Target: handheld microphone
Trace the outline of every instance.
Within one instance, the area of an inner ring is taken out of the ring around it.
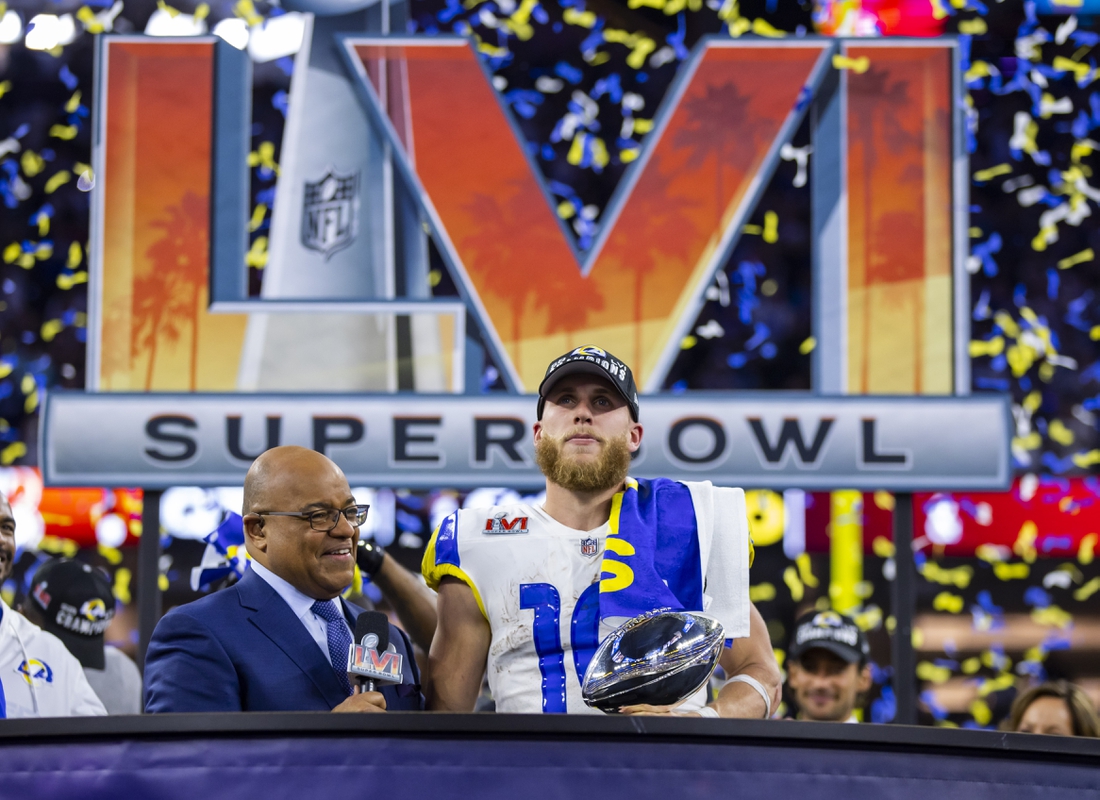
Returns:
[[[347,672],[355,678],[362,691],[375,691],[375,682],[401,683],[403,658],[389,641],[389,620],[384,613],[376,611],[367,611],[358,616],[356,623],[353,642],[349,649]]]

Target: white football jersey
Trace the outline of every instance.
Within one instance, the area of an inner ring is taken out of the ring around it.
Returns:
[[[490,625],[492,637],[487,660],[487,678],[499,713],[602,713],[585,705],[581,697],[581,682],[587,665],[598,643],[627,618],[599,621],[599,593],[602,559],[610,523],[586,532],[569,528],[549,516],[539,505],[520,504],[459,510],[443,521],[430,542],[422,566],[428,585],[435,588],[445,575],[467,582]],[[724,587],[732,585],[745,594],[745,628],[726,634],[733,637],[747,635],[747,562],[744,581],[711,581]],[[681,707],[685,710],[702,707],[707,700],[705,687]],[[742,491],[733,489],[740,501],[738,512],[747,530]],[[702,557],[704,586],[708,570],[718,559]],[[703,607],[686,610],[706,611],[713,601],[705,593]],[[714,556],[716,549],[701,541],[702,552]]]

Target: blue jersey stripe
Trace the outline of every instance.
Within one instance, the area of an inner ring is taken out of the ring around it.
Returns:
[[[457,511],[445,518],[440,525],[436,539],[435,551],[436,559],[436,564],[449,564],[456,567],[461,567],[457,537]]]

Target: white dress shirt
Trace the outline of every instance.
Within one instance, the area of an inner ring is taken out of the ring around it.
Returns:
[[[287,604],[315,641],[327,660],[331,665],[331,659],[328,647],[327,622],[312,611],[312,606],[317,600],[308,596],[279,576],[255,560],[250,559],[249,564],[256,574],[272,587]],[[339,598],[327,601],[334,604],[351,636],[352,632],[346,621]]]

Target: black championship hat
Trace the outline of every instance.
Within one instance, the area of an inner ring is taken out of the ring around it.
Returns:
[[[42,628],[60,638],[70,652],[87,668],[103,669],[105,664],[104,649],[104,632],[115,615],[115,602],[110,581],[103,572],[79,561],[55,557],[44,563],[36,572],[30,587],[29,597],[44,618]]]
[[[867,660],[869,648],[862,630],[848,617],[830,610],[805,614],[797,620],[794,635],[789,648],[789,657],[794,660],[799,660],[804,653],[815,648],[825,649],[849,663],[857,663]]]
[[[584,373],[595,375],[609,381],[626,401],[632,418],[636,423],[639,419],[639,403],[637,389],[631,370],[627,365],[606,351],[596,346],[586,345],[575,349],[551,362],[539,387],[539,397],[537,409],[537,419],[542,419],[546,395],[558,380],[567,376]]]

